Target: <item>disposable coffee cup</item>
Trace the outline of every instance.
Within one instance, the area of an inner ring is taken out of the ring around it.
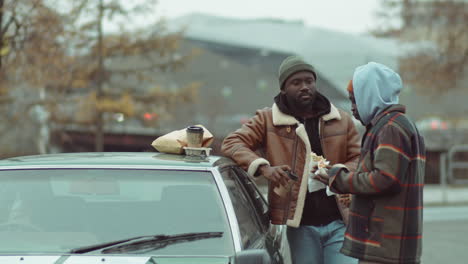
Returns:
[[[186,128],[187,142],[188,147],[195,147],[199,148],[202,147],[203,137],[204,131],[202,127],[194,126],[190,126]]]

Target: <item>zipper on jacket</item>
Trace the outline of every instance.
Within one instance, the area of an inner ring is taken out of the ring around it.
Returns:
[[[322,138],[323,133],[322,128],[323,130],[323,126],[322,122],[323,120],[324,119],[320,118],[318,120],[318,135],[320,143],[320,146],[322,150],[322,154],[325,159],[327,158]],[[318,208],[319,206],[319,201],[316,200],[318,199],[314,199],[315,208]],[[339,210],[340,212],[341,215],[341,210]],[[312,149],[312,146],[311,147]]]
[[[322,120],[324,124],[324,121],[320,118],[318,122],[318,126],[319,126],[318,130],[320,143],[322,151],[322,153],[325,159],[327,158],[323,142],[323,137],[322,139],[323,131],[323,127]]]
[[[286,206],[286,209],[283,217],[283,221],[282,222],[286,225],[289,217],[290,205],[292,193],[292,188],[294,184],[293,182],[289,187]],[[298,137],[296,133],[295,136],[293,147],[293,154],[292,167],[291,169],[294,174],[296,164],[297,146],[298,141],[297,139]],[[283,210],[285,209],[283,206]]]

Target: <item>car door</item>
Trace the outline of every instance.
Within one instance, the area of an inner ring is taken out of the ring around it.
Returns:
[[[283,263],[283,258],[280,252],[281,244],[281,232],[278,227],[269,223],[268,209],[268,205],[266,201],[256,185],[241,168],[234,166],[228,166],[221,169],[221,173],[231,198],[238,222],[241,236],[243,249],[249,249],[262,248],[266,249],[269,253],[273,263]]]

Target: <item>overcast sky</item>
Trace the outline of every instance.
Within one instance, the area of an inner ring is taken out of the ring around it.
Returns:
[[[245,18],[282,18],[290,20],[303,20],[306,25],[332,29],[352,33],[362,33],[368,31],[372,26],[375,21],[375,12],[378,6],[379,0],[270,0],[164,0],[159,0],[157,13],[168,18],[172,18],[192,13],[204,13],[228,17]]]

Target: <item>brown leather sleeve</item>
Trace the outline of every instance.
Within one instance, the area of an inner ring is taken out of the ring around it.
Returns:
[[[251,175],[256,172],[251,173],[248,169],[252,169],[251,165],[254,161],[256,165],[255,169],[262,164],[268,164],[268,161],[262,159],[255,151],[262,146],[266,133],[266,125],[267,111],[263,110],[259,110],[254,117],[253,117],[240,128],[226,137],[223,142],[221,148],[222,154],[232,159]]]
[[[360,136],[350,115],[346,113],[343,117],[347,119],[348,130],[347,143],[348,144],[347,149],[347,162],[343,164],[351,171],[355,171],[357,167],[360,154],[360,146],[361,144],[360,139],[361,141]]]

